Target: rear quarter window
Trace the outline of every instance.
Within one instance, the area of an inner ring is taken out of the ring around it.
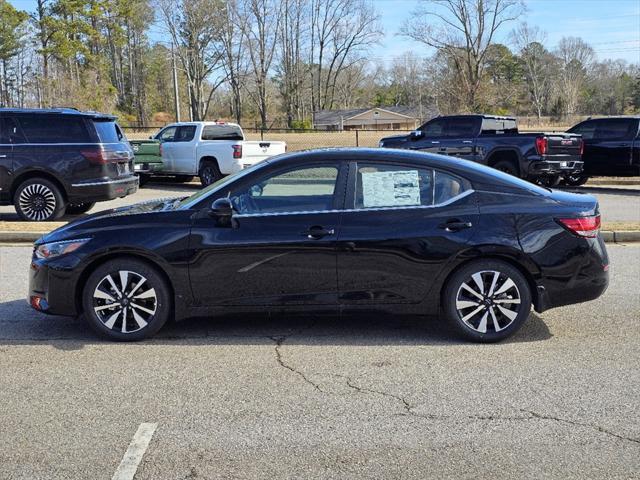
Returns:
[[[98,138],[101,143],[118,143],[124,140],[124,136],[121,130],[114,120],[102,120],[94,119],[93,124],[96,130]]]
[[[91,143],[92,141],[87,125],[87,120],[81,116],[63,115],[31,115],[27,116],[15,117],[21,129],[24,140],[27,143]]]

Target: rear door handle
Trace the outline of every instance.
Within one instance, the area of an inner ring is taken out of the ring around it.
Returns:
[[[440,141],[431,141],[431,144],[440,144]]]
[[[1,153],[0,158],[7,158],[7,155],[3,154],[2,155]]]
[[[455,232],[472,227],[472,222],[467,222],[456,220],[450,220],[440,225],[439,224],[439,228],[444,230],[448,232]]]
[[[308,239],[318,240],[326,236],[334,235],[336,231],[332,228],[330,229],[326,229],[321,226],[312,226],[306,231],[302,232],[302,235],[306,235]]]

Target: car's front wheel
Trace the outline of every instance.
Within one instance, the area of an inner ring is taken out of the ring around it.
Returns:
[[[508,263],[498,260],[489,259],[470,262],[453,274],[447,284],[443,293],[443,310],[448,321],[463,337],[469,340],[481,342],[495,342],[508,337],[515,333],[530,315],[532,300],[530,288],[526,279],[518,269]]]
[[[144,262],[133,258],[122,258],[109,261],[97,268],[89,277],[83,290],[82,303],[85,318],[93,329],[103,337],[117,341],[135,341],[150,337],[157,333],[170,317],[171,299],[170,291],[164,278],[155,268]]]

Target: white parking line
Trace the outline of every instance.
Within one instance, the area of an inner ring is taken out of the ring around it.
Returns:
[[[139,427],[134,436],[118,468],[114,474],[111,480],[133,480],[139,464],[146,450],[157,427],[157,423],[142,423]]]

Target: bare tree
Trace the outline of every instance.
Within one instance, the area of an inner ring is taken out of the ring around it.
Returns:
[[[382,32],[378,24],[378,17],[374,10],[373,5],[365,0],[312,0],[311,7],[311,38],[310,61],[312,68],[312,107],[314,111],[333,108],[336,88],[339,75],[349,67],[361,61],[367,48],[378,42]]]
[[[238,0],[226,0],[224,11],[224,21],[222,22],[221,37],[221,46],[223,54],[223,66],[231,90],[232,104],[232,111],[237,123],[240,123],[242,118],[242,89],[247,76],[249,67],[246,55],[245,33],[247,28],[246,24],[247,20],[241,13],[238,6]]]
[[[558,78],[558,94],[563,100],[563,104],[565,109],[564,114],[571,115],[576,113],[580,95],[580,91],[584,84],[587,75],[587,71],[594,59],[595,54],[592,48],[580,38],[572,37],[562,37],[555,52],[560,64],[560,68]]]
[[[512,32],[511,37],[519,53],[524,72],[529,98],[539,120],[543,111],[548,103],[551,90],[551,68],[554,60],[547,50],[543,46],[546,40],[546,34],[537,27],[532,27],[523,22]]]
[[[480,107],[479,94],[484,73],[487,51],[494,39],[495,34],[505,23],[515,20],[523,10],[521,0],[423,0],[427,5],[420,5],[411,19],[407,20],[401,29],[401,34],[435,49],[450,58],[458,71],[465,98],[465,107],[473,112]]]
[[[249,55],[255,88],[248,89],[249,94],[253,99],[259,112],[261,128],[267,128],[268,106],[267,83],[268,77],[274,58],[281,26],[282,12],[279,0],[245,0],[241,13],[246,19],[244,26],[244,31],[246,50]]]
[[[192,120],[204,120],[209,110],[213,94],[226,79],[223,70],[223,53],[220,45],[221,39],[222,23],[225,17],[225,7],[222,0],[157,0],[162,19],[174,43],[177,47],[177,54],[184,71],[188,85],[188,95]],[[212,78],[215,73],[219,74],[216,78]]]

